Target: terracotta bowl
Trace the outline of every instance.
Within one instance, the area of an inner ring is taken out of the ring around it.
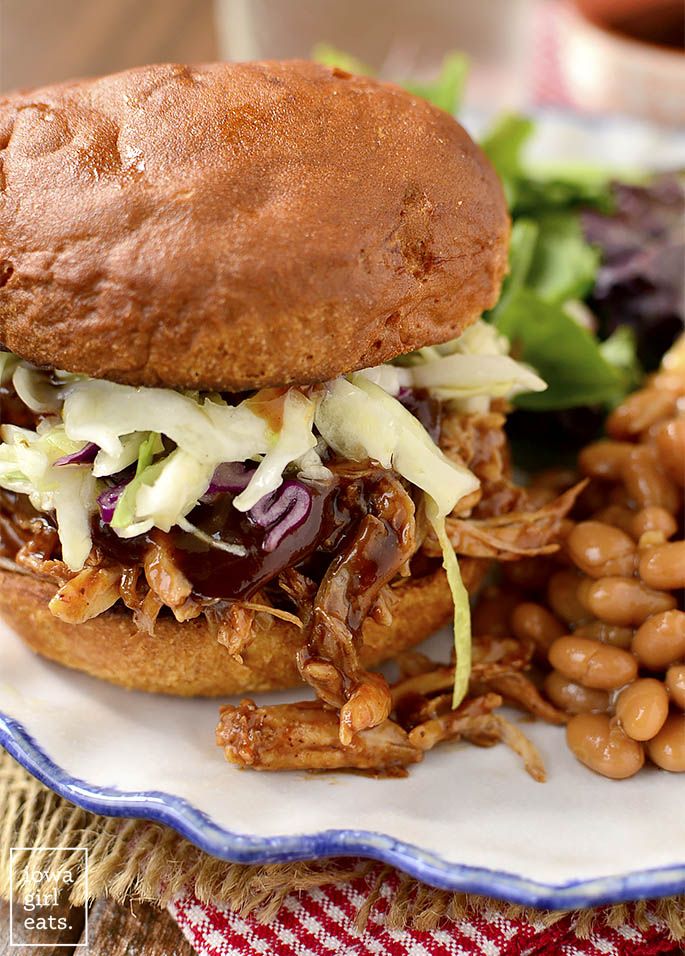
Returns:
[[[685,54],[678,44],[683,13],[679,0],[592,0],[565,0],[562,9],[560,36],[560,58],[562,72],[572,98],[580,108],[600,112],[620,112],[671,125],[685,125]]]

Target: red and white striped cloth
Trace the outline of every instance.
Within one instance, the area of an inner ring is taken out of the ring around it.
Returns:
[[[168,908],[199,956],[367,956],[538,956],[647,956],[684,951],[670,939],[666,925],[647,911],[648,929],[639,929],[631,917],[617,929],[608,928],[599,913],[588,939],[579,939],[568,916],[548,927],[542,922],[523,917],[509,918],[494,909],[453,922],[445,921],[434,931],[387,929],[384,918],[401,879],[396,872],[385,881],[362,934],[355,929],[355,917],[371,890],[380,869],[370,876],[339,885],[330,885],[287,896],[277,918],[264,925],[253,917],[242,917],[222,904],[202,904],[192,895],[176,898]],[[537,26],[535,80],[531,98],[533,105],[568,106],[569,100],[558,63],[557,33],[562,13],[558,0],[541,4]]]
[[[276,918],[264,924],[252,916],[243,918],[223,904],[201,904],[193,894],[175,899],[169,906],[170,912],[199,956],[354,956],[532,956],[652,956],[656,954],[675,954],[682,951],[670,938],[666,925],[647,910],[648,929],[638,929],[630,915],[624,924],[614,929],[607,927],[600,912],[587,939],[579,939],[568,916],[547,927],[543,921],[520,917],[507,917],[494,909],[453,922],[444,919],[437,930],[389,930],[384,922],[391,900],[398,892],[400,877],[394,870],[383,885],[363,932],[356,931],[355,918],[378,878],[380,867],[366,876],[338,885],[329,885],[287,896]]]

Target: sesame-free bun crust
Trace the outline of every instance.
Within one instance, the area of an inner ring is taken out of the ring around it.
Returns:
[[[295,657],[304,640],[301,632],[295,625],[260,614],[256,633],[243,654],[242,665],[212,635],[204,618],[179,624],[170,618],[160,618],[152,636],[137,631],[129,611],[112,610],[82,624],[70,625],[54,617],[48,609],[48,602],[55,592],[55,586],[36,578],[0,570],[0,615],[35,652],[67,666],[131,689],[184,696],[220,696],[265,691],[292,686],[300,682]],[[445,574],[440,570],[429,576],[411,581],[396,590],[392,625],[382,626],[369,619],[364,624],[362,662],[370,667],[423,640],[449,620],[453,608]],[[483,579],[488,562],[462,558],[461,567],[466,586],[473,592]]]
[[[485,156],[452,117],[398,87],[311,63],[295,62],[147,66],[100,79],[74,82],[0,97],[0,343],[33,362],[134,385],[240,390],[267,385],[320,381],[456,335],[496,299],[506,264],[508,221],[502,189]]]

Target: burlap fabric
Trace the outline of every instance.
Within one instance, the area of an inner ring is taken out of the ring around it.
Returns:
[[[219,900],[244,914],[253,913],[266,921],[273,916],[288,893],[369,873],[374,875],[366,902],[357,916],[361,928],[389,869],[368,861],[346,860],[246,866],[224,862],[208,856],[165,826],[144,821],[109,818],[84,811],[50,791],[27,773],[6,752],[0,749],[0,898],[10,897],[10,847],[50,847],[55,849],[34,852],[32,867],[69,867],[70,847],[87,847],[89,851],[88,893],[91,899],[108,896],[120,901],[129,898],[151,900],[163,905],[179,892],[191,890],[202,900]],[[409,924],[420,929],[431,929],[444,917],[458,919],[468,913],[497,906],[508,916],[525,914],[551,924],[566,914],[558,911],[529,910],[482,897],[437,890],[404,876],[386,919],[389,928],[400,929]],[[621,926],[629,915],[639,923],[656,915],[667,922],[675,941],[685,940],[685,895],[628,906],[621,905],[603,909],[600,916],[612,926]],[[588,935],[598,912],[590,909],[573,914],[577,935]],[[83,873],[71,888],[70,902],[80,904],[85,901],[86,887]],[[13,854],[15,877],[25,865],[21,852]]]

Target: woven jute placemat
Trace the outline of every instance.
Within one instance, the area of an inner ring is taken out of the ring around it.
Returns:
[[[75,905],[84,904],[87,895],[92,899],[107,896],[118,900],[143,899],[164,905],[178,893],[192,891],[201,901],[222,901],[243,915],[252,914],[266,922],[275,915],[287,894],[368,874],[368,896],[357,917],[361,928],[392,869],[376,862],[342,859],[262,865],[237,865],[210,857],[165,826],[151,822],[98,816],[75,806],[36,781],[0,747],[0,898],[9,899],[13,866],[14,886],[27,861],[21,851],[10,854],[10,848],[31,847],[31,867],[35,870],[63,867],[80,873],[70,890],[69,901]],[[401,929],[408,925],[429,930],[446,918],[457,920],[469,913],[498,910],[508,917],[524,915],[551,925],[566,913],[515,906],[485,897],[438,890],[403,875],[385,921],[390,929]],[[685,896],[577,912],[573,915],[577,936],[587,936],[599,914],[614,928],[623,925],[628,918],[645,925],[656,916],[665,920],[675,941],[685,940]],[[73,847],[89,849],[88,882],[79,864],[83,855]]]

